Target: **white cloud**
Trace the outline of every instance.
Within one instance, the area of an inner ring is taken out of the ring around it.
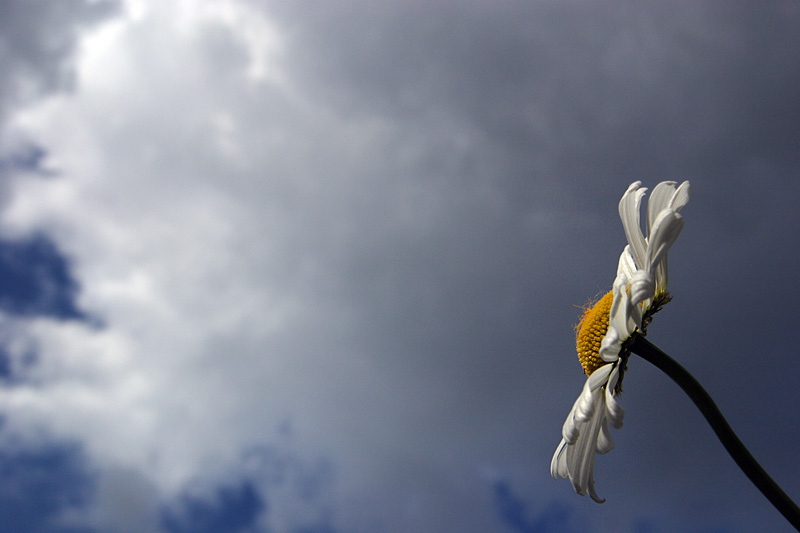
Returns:
[[[7,236],[45,230],[69,257],[81,287],[80,305],[103,322],[103,327],[43,319],[16,322],[9,328],[22,354],[31,346],[40,358],[23,385],[2,390],[11,426],[22,432],[44,427],[55,436],[78,440],[109,472],[135,471],[164,494],[176,494],[211,464],[235,465],[244,448],[274,441],[284,420],[292,420],[295,451],[305,457],[327,456],[336,464],[340,517],[347,525],[367,530],[378,521],[384,530],[442,525],[465,510],[482,487],[457,488],[483,442],[492,437],[472,425],[493,420],[491,408],[471,419],[459,419],[463,401],[475,396],[443,373],[430,375],[388,358],[407,349],[370,353],[373,320],[360,298],[395,298],[405,310],[403,247],[435,246],[449,237],[450,225],[467,221],[480,239],[490,239],[480,225],[499,218],[505,206],[492,195],[491,185],[453,187],[461,160],[475,149],[475,134],[441,115],[398,124],[383,116],[345,116],[281,74],[281,35],[263,14],[239,2],[216,2],[196,11],[194,3],[145,3],[85,38],[78,58],[76,91],[51,98],[16,115],[8,130],[35,139],[49,151],[48,165],[59,173],[53,180],[19,177],[1,223]],[[437,309],[442,291],[423,272],[417,292]],[[486,502],[467,513],[474,528],[483,529],[492,511]],[[364,498],[376,506],[373,515],[363,518]],[[469,250],[459,243],[452,261]]]

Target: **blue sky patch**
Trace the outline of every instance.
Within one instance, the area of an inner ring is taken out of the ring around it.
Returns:
[[[519,533],[555,533],[572,531],[569,509],[562,504],[551,504],[537,515],[531,517],[526,504],[518,495],[514,494],[508,482],[504,481],[497,481],[493,487],[495,508],[503,523],[509,526],[510,530]]]
[[[77,307],[76,298],[79,288],[77,283],[71,275],[68,261],[52,241],[42,235],[37,235],[29,239],[12,241],[0,240],[0,309],[10,313],[27,316],[40,315],[66,319],[87,319],[86,315]]]
[[[0,523],[3,531],[12,531],[18,533],[89,533],[86,529],[70,527],[58,523],[57,518],[66,509],[83,507],[89,501],[94,486],[93,479],[85,465],[82,454],[76,446],[66,445],[50,445],[40,449],[27,449],[16,451],[0,450]]]
[[[250,530],[255,524],[260,514],[267,506],[252,483],[245,481],[237,486],[229,487],[221,487],[217,489],[214,499],[210,500],[188,494],[181,497],[176,509],[168,509],[164,512],[162,524],[169,533],[236,533]]]
[[[11,368],[10,359],[8,354],[4,347],[0,344],[0,380],[9,378],[11,374]]]

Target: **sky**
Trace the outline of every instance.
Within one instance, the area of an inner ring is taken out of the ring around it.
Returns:
[[[627,414],[613,451],[596,459],[595,478],[602,505],[575,494],[568,481],[551,479],[548,469],[566,416],[586,380],[575,353],[574,332],[582,307],[610,289],[625,239],[616,206],[630,182],[691,181],[692,199],[682,212],[686,226],[669,254],[671,301],[648,328],[648,339],[683,364],[705,386],[751,453],[795,501],[800,500],[797,345],[800,194],[800,4],[793,2],[385,1],[292,2],[279,0],[3,0],[0,7],[0,523],[6,531],[45,533],[671,532],[725,533],[792,530],[738,469],[690,401],[667,376],[633,356],[620,401]]]

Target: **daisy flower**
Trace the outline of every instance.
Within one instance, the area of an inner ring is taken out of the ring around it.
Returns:
[[[635,332],[643,336],[652,317],[670,298],[667,288],[667,253],[683,228],[683,218],[679,213],[689,200],[689,182],[678,183],[669,181],[657,185],[650,196],[647,212],[646,235],[642,232],[640,221],[641,202],[647,191],[638,181],[629,186],[619,204],[619,212],[628,243],[621,255],[612,290],[586,311],[576,329],[576,341],[578,356],[587,378],[582,391],[563,425],[562,439],[551,461],[551,475],[555,478],[569,478],[576,492],[581,495],[588,493],[593,500],[599,503],[605,502],[595,492],[593,475],[595,454],[605,454],[615,446],[609,428],[622,428],[624,411],[615,398],[619,396],[629,353],[627,344]]]

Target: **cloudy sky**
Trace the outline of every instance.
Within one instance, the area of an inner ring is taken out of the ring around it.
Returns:
[[[612,452],[597,459],[595,475],[603,506],[575,494],[567,481],[549,478],[549,465],[563,422],[584,382],[572,333],[582,305],[610,288],[625,239],[617,213],[618,199],[631,182],[692,181],[684,231],[670,253],[671,304],[656,317],[647,337],[686,366],[709,390],[746,446],[794,500],[800,500],[798,357],[800,182],[800,8],[798,2],[375,1],[300,2],[277,0],[2,0],[0,8],[0,516],[4,531],[57,533],[647,532],[790,531],[789,526],[740,472],[688,399],[669,379],[637,357],[631,360],[621,401],[627,415]]]

